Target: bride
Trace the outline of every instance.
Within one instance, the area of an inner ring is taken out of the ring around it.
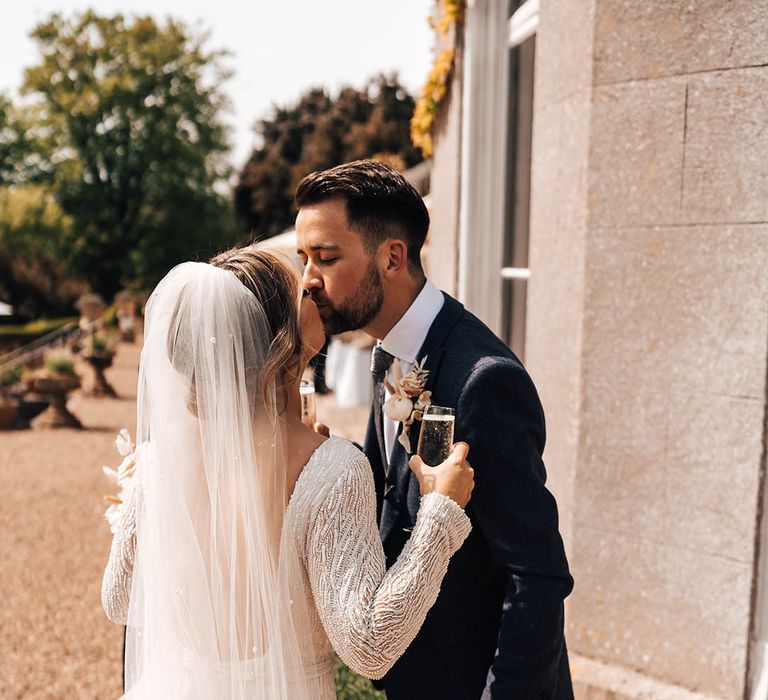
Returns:
[[[421,484],[422,504],[408,544],[388,572],[376,524],[376,497],[370,465],[356,446],[340,438],[324,438],[301,424],[298,381],[308,361],[324,343],[322,324],[313,301],[301,292],[299,277],[287,262],[266,250],[250,247],[225,252],[208,263],[185,263],[176,267],[159,283],[148,303],[138,391],[137,449],[124,479],[110,555],[102,585],[102,603],[110,619],[126,625],[126,698],[250,698],[310,700],[335,698],[332,664],[332,649],[355,671],[371,678],[382,677],[413,640],[436,597],[451,557],[472,529],[464,510],[474,484],[465,444],[457,444],[448,460],[433,470],[414,457],[411,464]]]

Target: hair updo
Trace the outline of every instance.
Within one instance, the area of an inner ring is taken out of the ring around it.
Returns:
[[[250,245],[231,249],[217,255],[210,260],[210,264],[233,273],[237,278],[256,298],[263,309],[272,335],[272,339],[265,365],[262,369],[260,382],[264,392],[274,379],[276,386],[289,386],[299,380],[300,358],[303,347],[299,322],[299,308],[301,296],[301,284],[298,272],[294,270],[288,258],[276,252]]]

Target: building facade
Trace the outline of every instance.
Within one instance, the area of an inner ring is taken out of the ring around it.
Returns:
[[[768,698],[765,644],[768,639],[768,526],[764,517],[768,364],[768,40],[768,0],[525,0],[476,0],[467,3],[465,22],[440,40],[457,48],[450,90],[436,126],[431,198],[432,224],[426,264],[432,278],[489,324],[523,359],[539,390],[547,417],[548,439],[545,458],[577,587],[567,604],[567,634],[577,692],[581,698]]]

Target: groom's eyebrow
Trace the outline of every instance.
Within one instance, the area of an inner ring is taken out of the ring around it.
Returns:
[[[309,249],[313,251],[332,250],[338,250],[340,246],[336,244],[328,243],[320,243],[309,246]]]

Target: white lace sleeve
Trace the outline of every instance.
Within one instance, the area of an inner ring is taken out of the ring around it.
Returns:
[[[123,501],[117,508],[117,512],[111,523],[113,538],[109,559],[103,576],[101,593],[102,605],[108,618],[115,623],[126,624],[128,611],[132,576],[136,550],[136,517],[137,509],[140,505],[141,493],[140,480],[137,473],[126,481],[121,494]]]
[[[433,493],[422,498],[417,521],[410,538],[394,566],[386,572],[385,557],[376,522],[375,490],[371,470],[364,456],[360,454],[325,493],[320,506],[312,516],[306,540],[307,569],[318,613],[331,643],[343,661],[357,673],[375,679],[383,676],[411,643],[436,599],[451,556],[462,544],[471,530],[470,521],[461,508],[448,497]]]

